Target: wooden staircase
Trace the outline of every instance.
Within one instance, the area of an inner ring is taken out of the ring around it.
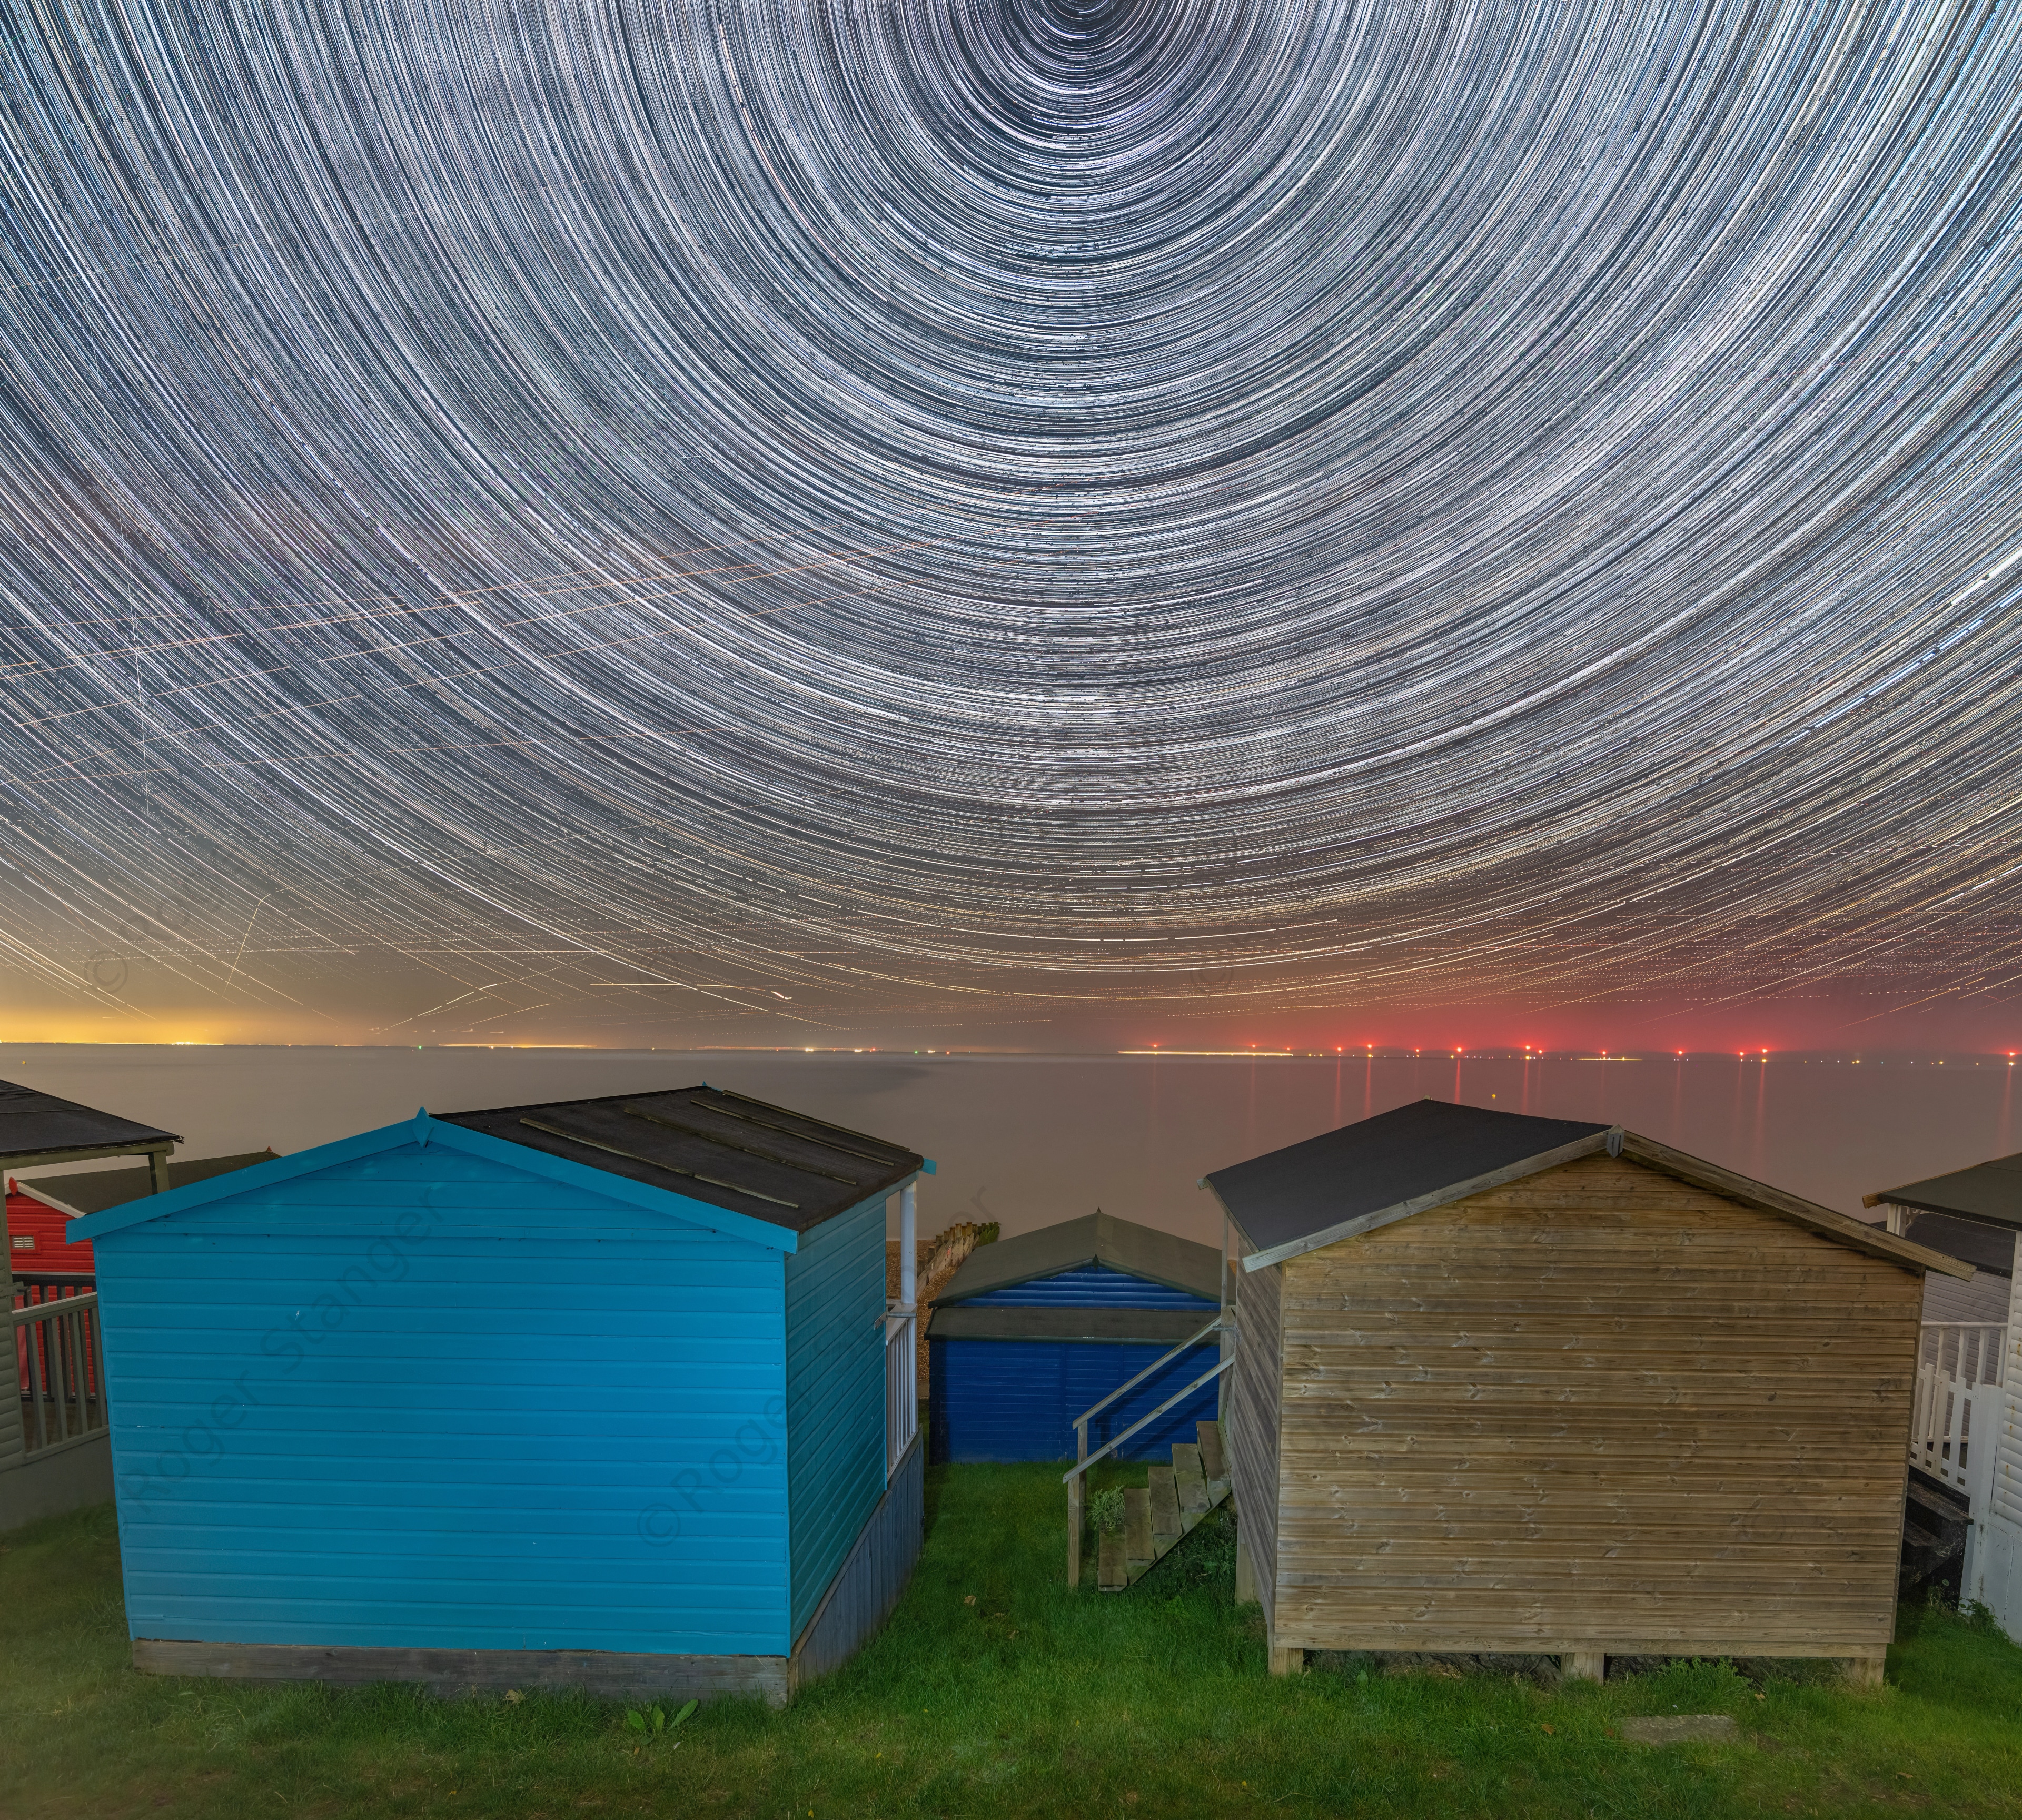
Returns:
[[[1173,1444],[1171,1466],[1151,1465],[1148,1487],[1124,1491],[1125,1522],[1122,1531],[1102,1533],[1099,1544],[1099,1586],[1103,1592],[1122,1592],[1134,1583],[1230,1494],[1230,1480],[1218,1423],[1197,1422],[1197,1445]]]
[[[1907,1597],[1918,1587],[1954,1584],[1962,1579],[1962,1556],[1971,1515],[1968,1494],[1913,1465],[1909,1470],[1899,1575],[1899,1596]]]

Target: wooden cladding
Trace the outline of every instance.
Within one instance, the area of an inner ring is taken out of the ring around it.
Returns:
[[[1585,1650],[1855,1656],[1886,1645],[1892,1624],[1921,1287],[1918,1274],[1624,1158],[1592,1156],[1245,1277],[1233,1411],[1239,1505],[1277,1645],[1290,1647],[1568,1653]],[[1277,1508],[1244,1493],[1276,1460]]]
[[[1235,1272],[1238,1362],[1230,1372],[1228,1413],[1232,1493],[1243,1545],[1255,1577],[1257,1594],[1268,1621],[1273,1609],[1273,1567],[1279,1528],[1280,1369],[1279,1296],[1283,1271],[1266,1270],[1254,1273]]]

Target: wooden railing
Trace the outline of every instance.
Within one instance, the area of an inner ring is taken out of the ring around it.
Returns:
[[[1970,1495],[1973,1487],[1969,1475],[1971,1453],[1984,1441],[1991,1454],[2000,1417],[1997,1405],[2007,1328],[1998,1323],[1925,1322],[1922,1329],[1914,1394],[1909,1454],[1911,1464]]]
[[[1092,1467],[1209,1383],[1233,1367],[1236,1356],[1231,1353],[1090,1455],[1086,1449],[1086,1421],[1093,1414],[1221,1325],[1220,1316],[1216,1321],[1194,1339],[1173,1349],[1164,1358],[1083,1414],[1075,1423],[1081,1454],[1075,1466],[1063,1476],[1068,1495],[1068,1581],[1070,1590],[1078,1589],[1080,1571],[1086,1474]]]
[[[95,1291],[95,1275],[86,1273],[42,1272],[15,1270],[12,1275],[12,1306],[20,1307]]]
[[[29,1454],[97,1434],[106,1427],[103,1365],[96,1292],[63,1296],[10,1311],[22,1405],[23,1443]]]
[[[1225,1312],[1221,1312],[1197,1333],[1175,1346],[1149,1365],[1082,1412],[1071,1423],[1077,1436],[1077,1461],[1088,1462],[1088,1423],[1092,1418],[1159,1372],[1185,1351],[1203,1343],[1209,1336],[1225,1328],[1228,1324]]]
[[[918,1433],[918,1391],[916,1310],[892,1303],[885,1317],[885,1341],[888,1480]]]

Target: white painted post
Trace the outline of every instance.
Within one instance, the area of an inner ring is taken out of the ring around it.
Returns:
[[[910,1311],[914,1307],[916,1288],[917,1239],[916,1182],[909,1179],[903,1186],[901,1195],[901,1220],[900,1299],[901,1307]]]

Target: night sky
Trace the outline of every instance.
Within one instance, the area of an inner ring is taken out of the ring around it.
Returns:
[[[1275,0],[13,0],[0,68],[0,1036],[121,1040],[962,1046],[1556,1040],[1997,1042],[2022,1025],[2022,8],[1993,0],[1539,5]]]

